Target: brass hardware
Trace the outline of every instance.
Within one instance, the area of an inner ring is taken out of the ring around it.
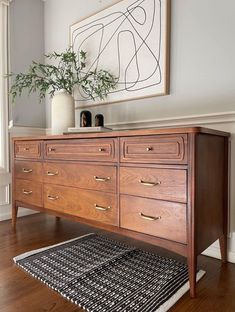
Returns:
[[[51,152],[56,151],[56,148],[50,147],[49,146],[48,151]]]
[[[161,183],[160,181],[156,182],[151,182],[140,180],[138,181],[143,185],[152,187],[158,185],[162,184]]]
[[[34,169],[30,169],[22,168],[22,172],[25,173],[31,173],[33,170]]]
[[[24,150],[25,151],[29,151],[29,147],[25,147]]]
[[[161,216],[153,217],[155,216],[150,216],[146,215],[141,212],[140,214],[139,212],[140,217],[146,220],[151,221],[155,221],[161,219]]]
[[[147,147],[146,150],[147,151],[152,151],[153,149],[153,147],[149,146],[151,147]]]
[[[94,204],[94,205],[97,210],[106,211],[110,209],[112,207],[108,206],[106,207],[100,206],[96,204]]]
[[[51,171],[47,171],[47,176],[54,176],[58,175],[58,171],[52,172]]]
[[[94,176],[94,179],[97,181],[104,182],[108,182],[106,181],[110,180],[110,177],[102,177]]]
[[[31,195],[33,193],[32,190],[28,191],[24,189],[22,190],[23,194],[27,195]]]
[[[99,152],[104,152],[105,150],[105,148],[99,148],[99,150],[98,148]]]
[[[49,195],[47,196],[49,200],[56,200],[60,198],[57,196],[53,196]]]

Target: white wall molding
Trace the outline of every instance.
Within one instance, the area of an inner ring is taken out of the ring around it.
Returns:
[[[182,116],[165,118],[146,120],[128,121],[108,123],[104,125],[111,128],[114,130],[130,129],[151,128],[174,127],[181,126],[192,126],[216,124],[224,124],[231,123],[235,122],[235,111],[230,111],[228,112],[215,113],[207,114],[196,115]],[[45,128],[45,135],[51,135],[51,128]]]
[[[9,131],[12,137],[17,136],[33,136],[46,135],[46,128],[27,127],[22,126],[14,126],[10,128]]]
[[[221,259],[221,255],[220,251],[219,242],[217,241],[214,243],[201,254],[212,257],[219,259]],[[235,252],[228,248],[228,261],[232,263],[235,263]],[[235,245],[235,241],[232,236],[231,238],[228,238],[229,244],[227,244],[231,246],[231,247]]]
[[[115,129],[131,129],[159,127],[165,127],[184,126],[188,126],[208,124],[215,124],[228,123],[235,122],[235,111],[229,111],[227,112],[222,112],[206,114],[197,115],[181,116],[166,118],[154,119],[144,120],[140,120],[127,122],[123,122],[109,123],[105,126]]]
[[[0,0],[0,4],[9,5],[12,0]]]
[[[221,259],[220,249],[219,247],[211,246],[209,248],[205,250],[202,254],[207,256],[219,259]],[[228,250],[228,262],[235,263],[235,252],[230,250]]]
[[[7,207],[5,207],[9,209],[5,209],[0,215],[0,221],[3,221],[11,219],[12,215],[11,217],[11,206],[10,205]],[[38,213],[38,211],[31,210],[21,207],[19,207],[18,217],[21,217],[33,214]]]

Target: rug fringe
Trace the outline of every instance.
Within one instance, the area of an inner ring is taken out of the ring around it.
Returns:
[[[188,281],[170,298],[158,308],[155,312],[165,312],[167,311],[188,291],[190,287],[189,286],[189,281]],[[207,273],[203,270],[201,270],[197,273],[196,280],[197,282]]]

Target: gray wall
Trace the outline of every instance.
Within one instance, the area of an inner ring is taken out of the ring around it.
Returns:
[[[226,4],[220,0],[172,0],[171,65],[170,84],[171,82],[170,95],[143,99],[102,106],[91,109],[93,113],[100,112],[105,113],[106,123],[112,123],[170,117],[230,111],[235,109],[235,44],[234,37],[235,21],[234,17],[235,5],[235,0],[226,0]],[[45,51],[50,52],[56,50],[60,51],[66,49],[69,44],[69,26],[74,23],[116,2],[115,0],[68,0],[46,0],[45,5]],[[47,100],[47,126],[50,127],[50,100]]]
[[[43,62],[44,60],[44,7],[43,9],[44,3],[42,0],[13,0],[10,5],[10,17],[9,21],[10,33],[10,71],[16,73],[22,72],[26,71],[33,60]],[[39,103],[37,94],[28,97],[26,91],[21,98],[17,98],[15,104],[10,105],[10,119],[13,119],[14,126],[21,126],[42,127],[46,127],[45,103]]]

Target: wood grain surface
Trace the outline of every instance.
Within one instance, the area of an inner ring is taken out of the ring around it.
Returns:
[[[130,168],[124,167],[120,167],[120,193],[134,195],[144,197],[173,201],[185,203],[187,202],[187,174],[186,170],[162,169],[157,169],[141,167],[134,167]]]
[[[187,240],[186,235],[186,205],[184,204],[143,198],[132,196],[125,195],[121,195],[120,206],[120,226],[124,228],[167,239],[183,243],[186,243]]]
[[[42,183],[33,181],[20,179],[16,179],[15,186],[15,199],[19,201],[24,202],[27,204],[33,204],[38,206],[42,206],[43,205],[42,196]]]
[[[101,139],[93,139],[67,140],[66,142],[60,141],[46,141],[44,144],[44,159],[55,159],[74,160],[78,160],[109,161],[117,161],[117,140],[108,138],[103,138]]]
[[[42,182],[43,178],[42,171],[42,163],[40,162],[31,161],[27,161],[17,160],[19,161],[15,161],[15,178],[20,179],[24,179],[31,180],[35,181]]]
[[[17,158],[32,158],[36,159],[41,158],[41,142],[39,141],[16,141],[14,145],[14,156]]]
[[[181,135],[169,135],[147,136],[143,136],[131,138],[120,138],[121,148],[121,162],[130,162],[153,163],[187,163],[187,137],[186,133]]]
[[[58,211],[80,217],[94,220],[114,225],[117,225],[117,210],[116,197],[114,194],[96,191],[91,191],[79,189],[75,188],[49,184],[44,184],[44,207],[50,209]]]
[[[45,183],[59,184],[60,185],[76,187],[84,188],[94,190],[98,190],[116,193],[117,181],[116,177],[117,175],[117,168],[114,166],[90,165],[87,165],[79,163],[67,163],[45,162],[43,165],[43,179]]]

